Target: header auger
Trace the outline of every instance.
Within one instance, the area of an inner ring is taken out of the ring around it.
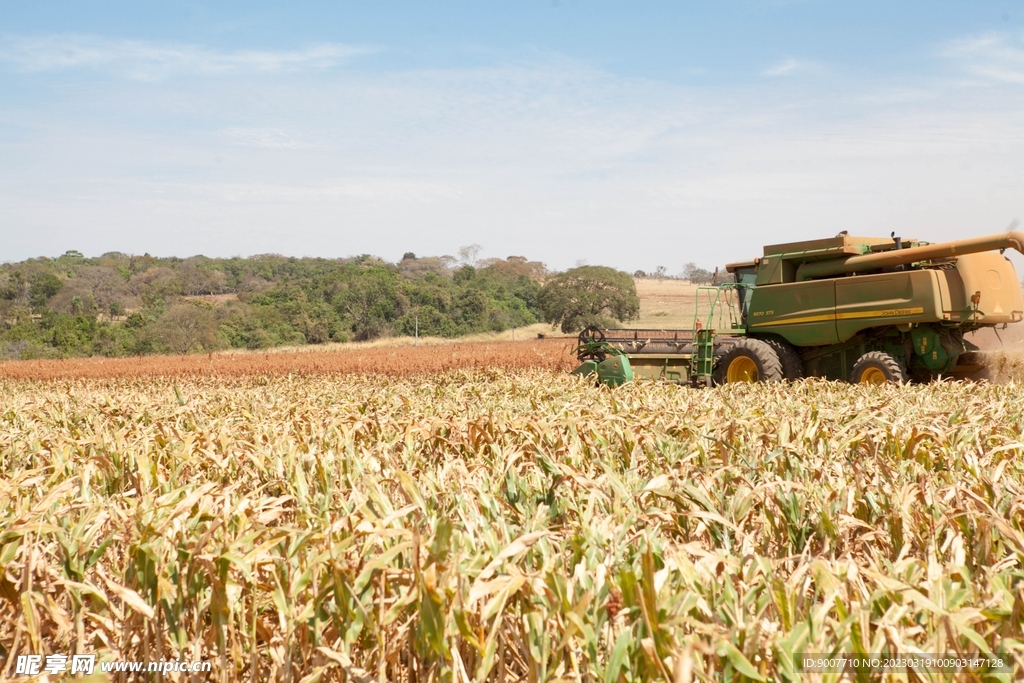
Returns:
[[[1012,264],[1002,254],[1008,247],[1024,254],[1024,231],[936,244],[903,239],[854,237],[842,232],[834,238],[765,246],[762,257],[727,265],[732,282],[698,289],[698,305],[691,330],[586,329],[580,335],[576,353],[582,364],[573,373],[597,376],[599,381],[614,386],[636,377],[699,385],[735,382],[781,381],[815,376],[861,383],[905,382],[969,374],[982,368],[982,354],[963,335],[984,327],[1004,326],[1024,320],[1024,295]]]

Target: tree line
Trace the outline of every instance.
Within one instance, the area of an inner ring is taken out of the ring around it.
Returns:
[[[561,273],[549,273],[542,263],[521,256],[476,260],[477,247],[464,248],[462,262],[450,256],[420,257],[408,252],[396,264],[368,255],[340,259],[304,258],[264,255],[242,258],[167,258],[111,252],[92,259],[72,250],[56,258],[43,257],[0,266],[0,359],[205,352],[225,348],[261,349],[273,346],[368,340],[393,335],[456,336],[514,328],[546,320],[570,332],[592,323],[605,325],[636,316],[640,307],[630,275],[609,268],[586,266]]]
[[[676,275],[669,275],[666,266],[657,266],[653,272],[646,272],[639,269],[632,274],[636,278],[677,279],[686,280],[692,284],[703,285],[717,284],[716,280],[722,281],[725,276],[725,267],[713,271],[702,268],[691,262],[685,264],[682,272]]]

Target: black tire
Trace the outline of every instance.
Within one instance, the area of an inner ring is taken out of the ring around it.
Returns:
[[[791,381],[803,379],[803,362],[800,356],[794,348],[787,342],[781,339],[777,339],[772,338],[762,340],[774,350],[779,358],[781,364],[783,377],[786,381]]]
[[[850,375],[850,382],[857,384],[882,384],[892,382],[903,384],[908,382],[908,378],[906,370],[900,362],[890,354],[879,351],[872,351],[861,356],[855,364]]]
[[[784,378],[780,360],[775,350],[762,340],[746,338],[738,341],[729,348],[717,363],[714,373],[715,384],[726,384],[731,382],[779,382]]]

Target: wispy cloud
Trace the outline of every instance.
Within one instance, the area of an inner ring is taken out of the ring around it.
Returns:
[[[134,40],[114,40],[76,34],[62,34],[37,37],[3,36],[0,40],[0,59],[18,71],[33,72],[86,68],[115,70],[133,78],[151,80],[179,73],[193,73],[211,75],[251,72],[273,73],[336,67],[354,56],[375,51],[370,48],[330,43],[318,44],[291,50],[251,50],[217,51],[193,44],[177,43],[162,43]]]
[[[768,77],[783,77],[806,73],[821,71],[821,66],[814,62],[803,61],[792,58],[788,58],[762,71],[762,75]]]
[[[232,143],[243,146],[276,149],[307,149],[315,146],[298,139],[291,133],[280,129],[266,128],[236,128],[225,129],[223,133]]]
[[[69,78],[9,78],[4,82],[41,91],[59,86],[63,105],[24,110],[18,98],[0,98],[2,129],[18,133],[0,137],[0,214],[10,227],[6,259],[52,252],[54,243],[76,246],[90,254],[110,250],[221,254],[274,252],[318,255],[439,253],[479,241],[498,254],[525,253],[562,268],[581,258],[633,270],[657,265],[644,241],[592,240],[593,234],[619,234],[629,225],[662,244],[680,244],[689,238],[728,232],[730,240],[697,240],[690,259],[707,264],[747,257],[758,244],[807,238],[847,230],[896,231],[936,241],[986,229],[998,230],[1021,211],[1024,183],[1018,168],[1024,149],[1024,88],[998,81],[968,97],[945,81],[911,77],[861,83],[839,68],[793,58],[763,65],[768,83],[709,88],[621,76],[558,56],[464,68],[331,69],[313,78],[295,78],[294,69],[325,69],[348,58],[334,53],[315,58],[306,50],[263,52],[89,40],[68,41],[73,50],[19,48],[20,62],[11,62],[11,42],[0,41],[7,68],[65,73]],[[137,57],[151,72],[228,73],[226,78],[174,78],[148,88],[120,78],[102,88],[67,88],[91,68],[126,74]],[[962,63],[979,63],[999,42],[957,46]],[[1001,63],[1012,63],[1019,45],[1003,37],[1011,52]]]
[[[1014,36],[1004,33],[987,33],[962,38],[947,43],[941,51],[944,56],[957,62],[963,70],[977,77],[990,81],[1004,83],[1024,83],[1024,36]]]
[[[236,203],[281,203],[336,202],[346,200],[375,203],[399,201],[415,205],[432,203],[459,198],[463,193],[457,184],[424,180],[415,180],[395,178],[347,178],[306,185],[278,185],[261,183],[241,184],[227,184],[193,188],[196,193],[208,193],[225,201]]]

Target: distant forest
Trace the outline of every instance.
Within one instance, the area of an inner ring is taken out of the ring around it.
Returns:
[[[163,258],[110,253],[90,259],[75,250],[56,258],[39,258],[0,266],[0,360],[104,355],[109,357],[155,353],[185,353],[230,348],[260,349],[274,346],[364,340],[393,335],[412,335],[418,323],[419,334],[448,337],[528,325],[539,321],[538,294],[546,272],[543,264],[520,256],[483,260],[405,255],[398,264],[367,255],[344,259],[298,258],[267,254],[245,258]]]

